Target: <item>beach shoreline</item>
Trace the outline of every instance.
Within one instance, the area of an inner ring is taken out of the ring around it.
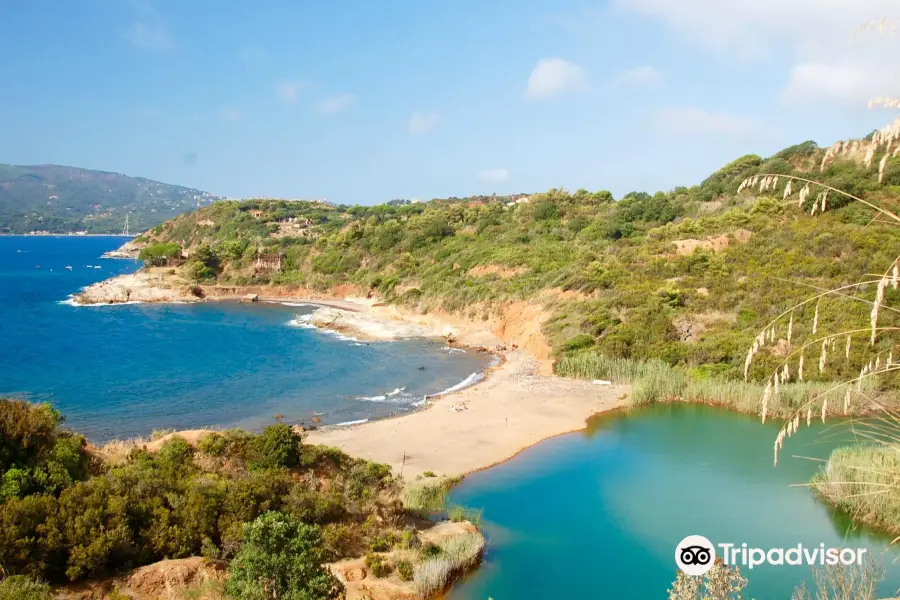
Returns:
[[[586,429],[588,420],[595,415],[624,408],[629,385],[598,385],[588,381],[574,380],[539,374],[539,362],[522,349],[500,352],[498,365],[484,369],[484,378],[473,385],[449,393],[428,397],[427,403],[417,410],[351,425],[331,425],[304,431],[304,443],[335,447],[352,456],[389,465],[394,473],[411,482],[429,472],[441,477],[459,477],[487,469],[512,459],[524,451],[546,440]],[[153,452],[174,436],[184,437],[192,445],[211,430],[200,429],[174,432],[144,445]]]
[[[390,465],[395,473],[411,480],[428,472],[447,477],[463,476],[503,463],[544,440],[585,429],[589,418],[597,414],[624,407],[628,386],[603,385],[540,374],[537,360],[524,350],[504,351],[500,364],[490,370],[482,381],[458,391],[431,399],[422,410],[346,427],[330,427],[306,432],[306,442],[336,447],[351,455]]]
[[[505,461],[543,440],[584,429],[590,416],[622,407],[629,386],[595,384],[589,381],[567,379],[553,375],[549,347],[540,333],[542,308],[518,304],[493,320],[466,318],[437,311],[420,314],[370,298],[311,293],[300,295],[297,291],[263,286],[203,286],[203,297],[188,298],[191,289],[174,277],[155,269],[124,275],[89,286],[72,300],[86,304],[134,302],[240,301],[250,294],[254,303],[305,304],[323,307],[312,313],[309,324],[365,339],[388,340],[415,337],[444,338],[449,345],[489,352],[499,357],[498,364],[484,370],[482,379],[469,387],[426,398],[426,404],[419,410],[357,424],[325,427],[304,432],[308,443],[334,446],[351,455],[390,465],[396,474],[413,479],[429,471],[441,476],[455,477],[482,470]]]

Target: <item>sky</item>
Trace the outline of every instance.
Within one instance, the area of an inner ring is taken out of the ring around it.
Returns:
[[[866,107],[871,98],[900,96],[899,41],[892,32],[900,14],[896,0],[615,0],[591,2],[521,0],[335,1],[35,0],[0,4],[0,163],[59,164],[124,173],[197,188],[226,197],[323,198],[333,202],[370,204],[396,199],[538,192],[552,187],[608,189],[617,197],[633,190],[653,192],[696,183],[744,153],[767,155],[810,138],[823,145],[862,135],[895,119],[889,110]],[[857,30],[868,22],[888,18],[885,30]]]

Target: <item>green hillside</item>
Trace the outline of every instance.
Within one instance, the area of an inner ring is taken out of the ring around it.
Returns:
[[[85,231],[89,233],[120,233],[123,229],[127,214],[131,231],[141,231],[189,210],[211,203],[218,198],[202,191],[113,173],[53,165],[23,166],[0,164],[0,233],[25,233],[35,231],[62,233]]]
[[[173,245],[147,247],[145,257],[182,248],[191,257],[180,267],[197,283],[270,284],[324,291],[345,283],[422,312],[438,308],[474,316],[495,314],[519,300],[542,306],[550,314],[543,331],[556,356],[591,353],[630,359],[658,359],[699,373],[742,379],[745,354],[759,330],[786,308],[810,295],[812,287],[831,288],[859,281],[864,274],[889,266],[900,253],[900,231],[875,220],[873,210],[832,197],[826,214],[809,216],[815,193],[798,208],[795,195],[789,202],[752,189],[737,193],[741,180],[756,173],[815,173],[815,177],[881,203],[900,198],[900,161],[886,160],[882,183],[878,183],[879,154],[869,166],[852,155],[834,158],[819,172],[824,150],[809,142],[789,148],[767,159],[749,154],[727,165],[698,185],[652,194],[637,191],[615,201],[610,193],[553,189],[516,204],[518,197],[436,200],[425,203],[338,207],[315,203],[275,201],[220,202],[176,218],[147,233],[146,241]],[[821,326],[868,326],[868,307],[861,303],[822,309]],[[752,376],[768,374],[776,359],[765,352],[753,363]],[[826,377],[849,375],[853,359],[830,367]],[[810,326],[811,315],[798,312],[795,336]],[[810,367],[807,382],[824,378]]]

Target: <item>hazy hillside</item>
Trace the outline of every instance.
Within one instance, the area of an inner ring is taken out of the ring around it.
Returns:
[[[24,233],[32,231],[46,231],[60,233],[75,231],[86,231],[90,233],[118,233],[122,231],[127,213],[131,231],[141,231],[182,213],[210,203],[217,198],[203,191],[107,172],[53,165],[23,166],[0,164],[0,233]]]
[[[651,194],[635,191],[616,201],[608,192],[551,190],[522,201],[520,197],[437,200],[425,203],[350,207],[279,201],[220,202],[168,222],[148,233],[145,258],[179,265],[183,259],[164,259],[185,253],[184,273],[199,283],[270,284],[322,291],[347,284],[417,310],[445,309],[473,316],[501,312],[520,300],[543,308],[545,337],[556,355],[597,351],[607,356],[643,359],[654,358],[727,377],[741,377],[746,351],[759,329],[791,303],[809,295],[810,286],[830,288],[858,281],[864,274],[891,264],[900,251],[900,229],[873,220],[873,210],[831,196],[826,214],[810,216],[814,193],[799,207],[795,196],[784,202],[782,192],[738,191],[742,179],[757,173],[805,173],[878,202],[900,197],[898,160],[877,153],[864,159],[853,145],[848,153],[828,153],[810,141],[787,149],[766,160],[752,154],[733,161],[696,186]],[[823,308],[820,322],[868,325],[868,308],[859,302],[843,312]],[[761,375],[771,366],[764,356],[753,367]],[[828,376],[842,372],[837,364]]]

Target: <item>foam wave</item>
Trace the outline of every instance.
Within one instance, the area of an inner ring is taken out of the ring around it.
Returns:
[[[448,346],[443,347],[443,349],[450,354],[465,354],[466,352],[464,349],[460,348],[456,348]]]
[[[316,308],[320,306],[315,304],[310,303],[296,302],[286,302],[270,300],[263,302],[270,304],[276,304],[293,307],[309,307]]]
[[[78,307],[96,307],[115,306],[126,305],[145,304],[145,302],[141,301],[113,302],[84,304],[75,302],[74,296],[69,296],[68,298],[57,302],[57,304]],[[167,302],[167,304],[182,304],[185,302]]]
[[[311,323],[312,314],[306,314],[302,315],[298,315],[293,319],[288,322],[288,325],[295,327],[306,329],[313,329],[332,336],[340,340],[345,341],[355,342],[355,345],[362,345],[359,339],[349,336],[339,332],[318,327]]]
[[[367,422],[370,420],[366,418],[367,419],[362,419],[344,422],[338,423],[333,425],[333,427],[344,427],[362,424]]]
[[[388,393],[371,396],[359,396],[354,398],[355,400],[371,402],[388,403],[402,404],[407,402],[414,396],[404,393],[407,387],[398,387]]]
[[[474,372],[460,382],[452,386],[434,394],[426,395],[424,400],[431,398],[442,396],[456,392],[476,384],[484,379],[484,372]]]
[[[374,402],[383,402],[387,400],[386,395],[379,395],[375,396],[363,396],[355,398],[358,400]]]

